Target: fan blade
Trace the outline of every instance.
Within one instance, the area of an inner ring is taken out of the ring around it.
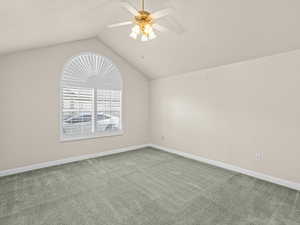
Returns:
[[[180,35],[186,32],[186,30],[183,26],[174,16],[171,15],[166,18],[164,18],[164,25],[166,25],[169,29],[170,31],[175,32],[175,33]]]
[[[134,15],[135,16],[139,15],[139,12],[132,6],[128,3],[123,1],[124,2],[121,2],[123,8],[124,8]]]
[[[123,22],[114,24],[108,25],[108,28],[113,28],[123,26],[129,25],[133,23],[132,21],[125,21],[127,22]]]
[[[172,12],[172,9],[171,8],[167,8],[162,10],[157,11],[152,14],[151,15],[152,18],[157,19],[164,17],[168,15]]]
[[[165,32],[169,30],[167,28],[156,23],[155,25],[154,23],[152,27],[157,30],[161,32]]]

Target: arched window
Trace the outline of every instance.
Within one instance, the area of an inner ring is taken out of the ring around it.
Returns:
[[[79,139],[84,138],[104,136],[115,135],[119,135],[122,131],[122,80],[121,75],[118,69],[108,58],[92,53],[87,52],[71,58],[65,65],[62,74],[60,87],[61,109],[61,136],[62,140]]]

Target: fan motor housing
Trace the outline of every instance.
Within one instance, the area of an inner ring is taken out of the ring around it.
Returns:
[[[153,20],[150,13],[146,11],[139,11],[139,15],[135,16],[135,21],[138,25],[143,26],[148,25],[146,24],[151,24],[149,25],[153,24]]]

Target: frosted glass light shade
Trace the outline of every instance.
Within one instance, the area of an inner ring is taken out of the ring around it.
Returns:
[[[137,25],[136,25],[132,28],[132,32],[137,33],[137,34],[140,33],[140,27]]]
[[[138,34],[134,32],[131,32],[131,34],[129,36],[134,39],[137,39]]]
[[[149,39],[152,40],[156,38],[157,36],[153,31],[149,33]]]
[[[142,40],[143,42],[148,41],[148,38],[144,33],[141,38],[141,42]]]

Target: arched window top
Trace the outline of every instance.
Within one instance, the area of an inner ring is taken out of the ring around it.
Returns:
[[[120,72],[116,66],[107,58],[91,52],[87,52],[73,57],[65,64],[62,75],[62,79],[61,81],[63,86],[81,87],[85,87],[94,88],[105,90],[122,90],[122,80]]]

